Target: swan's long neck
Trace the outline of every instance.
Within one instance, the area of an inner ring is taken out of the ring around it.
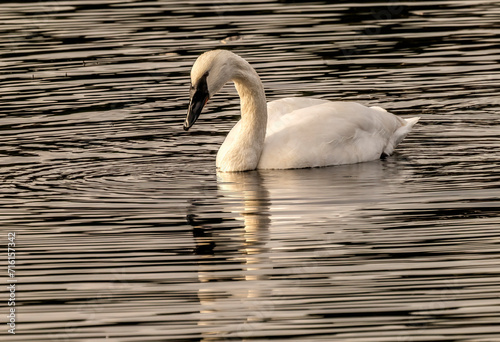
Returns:
[[[233,67],[232,80],[240,97],[241,117],[237,131],[233,132],[235,136],[228,137],[222,146],[217,156],[217,166],[222,171],[242,171],[255,169],[259,161],[263,149],[266,132],[267,120],[267,107],[264,89],[259,77],[254,69],[244,60],[238,57],[234,62]]]
[[[247,64],[250,71],[240,78],[234,78],[235,86],[240,97],[241,115],[241,129],[240,133],[241,141],[247,141],[251,145],[263,145],[266,133],[267,119],[267,107],[264,89],[259,77],[253,68],[252,68]],[[244,135],[241,133],[247,133]]]

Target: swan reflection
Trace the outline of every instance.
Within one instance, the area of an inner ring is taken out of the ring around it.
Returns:
[[[272,268],[267,245],[269,239],[270,209],[269,193],[262,184],[262,178],[257,171],[241,173],[218,173],[218,192],[230,206],[238,224],[226,229],[212,229],[212,223],[192,215],[189,217],[196,243],[196,251],[199,256],[198,277],[201,285],[197,295],[201,306],[198,326],[202,329],[203,341],[216,341],[223,337],[242,337],[255,329],[254,324],[265,319],[268,314],[272,296],[272,289],[267,287],[266,281]]]
[[[289,318],[290,312],[281,305],[290,288],[299,288],[315,273],[322,260],[330,260],[340,256],[345,257],[364,248],[363,241],[366,230],[379,228],[370,225],[366,217],[359,217],[360,210],[374,202],[379,202],[404,181],[404,169],[390,161],[375,162],[324,168],[280,171],[262,170],[247,172],[217,174],[217,200],[222,206],[225,219],[216,223],[213,219],[193,218],[191,222],[197,246],[199,287],[198,294],[200,305],[199,327],[202,331],[203,341],[214,341],[223,338],[240,338],[256,336],[270,320]],[[301,318],[306,311],[300,310],[296,314]],[[360,241],[360,245],[353,249],[352,244]],[[352,225],[361,221],[362,225]]]

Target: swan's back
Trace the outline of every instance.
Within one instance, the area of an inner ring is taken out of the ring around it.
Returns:
[[[357,103],[349,102],[338,102],[309,98],[286,98],[268,103],[268,118],[267,131],[262,154],[258,165],[259,169],[280,169],[312,167],[355,163],[378,159],[382,153],[390,155],[395,147],[406,135],[419,118],[404,120],[390,113],[379,107],[366,107]],[[238,124],[233,130],[237,129]]]

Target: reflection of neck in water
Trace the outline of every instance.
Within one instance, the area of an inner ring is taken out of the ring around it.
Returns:
[[[241,173],[218,173],[218,179],[219,189],[222,194],[229,197],[239,197],[244,205],[240,213],[244,221],[244,242],[247,264],[254,264],[258,263],[258,258],[254,260],[249,256],[259,255],[268,238],[269,233],[270,217],[269,210],[270,204],[268,191],[262,186],[262,179],[258,171]],[[246,279],[252,279],[252,275],[246,274]],[[251,267],[246,269],[251,272]]]
[[[271,266],[266,245],[268,240],[270,220],[269,210],[270,204],[268,191],[262,186],[262,179],[257,171],[241,173],[218,173],[218,193],[223,196],[224,202],[229,202],[243,220],[244,226],[227,229],[211,229],[210,225],[189,215],[188,220],[192,224],[198,251],[200,255],[198,276],[200,283],[198,297],[201,304],[199,326],[204,328],[201,333],[203,337],[202,341],[215,341],[227,336],[240,337],[255,329],[251,326],[252,322],[260,321],[269,309],[271,291],[264,282],[268,277]]]

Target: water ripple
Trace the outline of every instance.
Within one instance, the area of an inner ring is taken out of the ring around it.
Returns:
[[[500,132],[498,7],[495,1],[350,2],[242,1],[85,1],[27,2],[1,4],[0,54],[2,101],[0,108],[0,218],[3,232],[15,231],[18,238],[18,332],[12,341],[112,340],[117,341],[256,341],[279,340],[363,342],[420,341],[495,341],[500,339],[498,286],[500,269],[498,177]],[[211,100],[197,127],[187,134],[181,128],[187,106],[190,67],[199,53],[214,48],[230,49],[244,56],[260,72],[269,100],[287,96],[309,96],[381,106],[397,114],[423,117],[394,155],[383,161],[316,169],[217,174],[214,165],[216,150],[237,118],[239,103],[231,86]]]

